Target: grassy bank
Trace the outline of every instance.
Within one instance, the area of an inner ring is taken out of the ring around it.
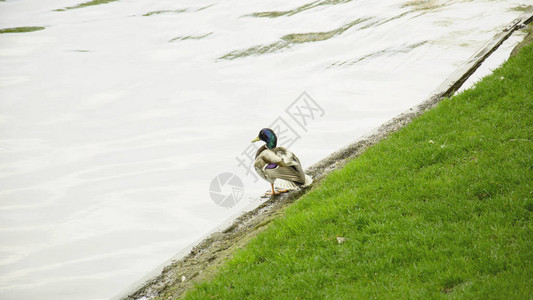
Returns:
[[[238,251],[213,280],[201,284],[187,294],[186,299],[242,299],[246,298],[265,299],[278,298],[291,299],[328,298],[334,299],[365,298],[472,298],[529,299],[533,293],[533,143],[533,45],[529,45],[474,88],[443,102],[386,140],[376,145],[342,169],[334,172],[289,208],[244,248]]]

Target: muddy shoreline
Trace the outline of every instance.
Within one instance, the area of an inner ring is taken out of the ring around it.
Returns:
[[[294,191],[271,198],[256,208],[239,216],[226,228],[218,232],[213,233],[199,243],[184,257],[173,261],[163,269],[159,275],[145,282],[133,292],[118,297],[124,299],[143,299],[157,297],[163,299],[174,299],[183,296],[186,291],[197,283],[207,280],[215,275],[218,269],[225,261],[231,257],[235,250],[246,245],[248,241],[264,230],[275,217],[283,213],[284,208],[297,200],[311,189],[319,184],[325,176],[333,171],[342,167],[372,146],[408,124],[414,119],[426,111],[434,107],[443,99],[453,94],[480,65],[494,51],[516,30],[522,28],[533,19],[533,10],[529,10],[509,24],[502,32],[498,33],[480,50],[473,55],[468,61],[449,77],[433,92],[431,97],[382,125],[373,131],[308,168],[305,172],[312,176],[315,181],[311,187],[301,190]]]

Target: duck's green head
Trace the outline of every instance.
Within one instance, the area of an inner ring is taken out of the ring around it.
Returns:
[[[267,128],[263,128],[259,133],[258,137],[251,142],[255,142],[261,140],[265,142],[266,143],[266,147],[270,149],[275,148],[277,144],[277,138],[275,134],[272,129]]]

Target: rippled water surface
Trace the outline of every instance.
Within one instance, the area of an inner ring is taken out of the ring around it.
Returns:
[[[424,99],[432,90],[505,25],[520,14],[531,1],[370,1],[328,0],[308,1],[172,1],[122,0],[118,1],[8,0],[0,2],[0,38],[0,299],[103,299],[111,297],[237,212],[262,202],[257,197],[268,188],[268,183],[254,180],[237,161],[262,128],[282,119],[298,138],[291,147],[306,167]],[[210,181],[222,172],[232,172],[244,181],[244,198],[233,208],[218,207],[209,196]],[[285,111],[305,91],[323,111],[301,127]]]

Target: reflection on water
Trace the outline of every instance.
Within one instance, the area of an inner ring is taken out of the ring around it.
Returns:
[[[46,27],[36,26],[30,26],[28,27],[22,27],[6,28],[0,29],[0,34],[5,33],[14,33],[31,32],[35,31],[44,30],[45,28]]]
[[[429,0],[412,0],[414,1],[409,1],[405,2],[402,6],[405,7],[409,7],[409,6],[413,7],[414,10],[432,10],[443,6],[447,4],[445,3],[450,1]]]
[[[325,5],[333,5],[345,3],[352,1],[353,0],[324,0],[320,1],[316,1],[308,3],[291,10],[283,11],[258,12],[249,14],[249,16],[258,17],[263,17],[274,18],[282,16],[289,16],[297,14],[313,8]]]
[[[521,4],[523,5],[519,5],[511,8],[511,10],[517,11],[524,12],[531,9],[533,6],[531,5]]]
[[[63,9],[57,9],[53,11],[64,11],[74,9],[82,8],[90,6],[99,5],[117,1],[119,0],[93,0],[91,1],[82,3],[74,6],[62,8]]]
[[[352,27],[370,19],[357,19],[331,31],[324,32],[302,33],[295,33],[282,36],[280,41],[267,45],[262,45],[256,46],[243,50],[239,50],[233,51],[219,58],[220,59],[232,60],[237,58],[241,58],[253,55],[259,55],[267,53],[272,53],[291,46],[291,45],[312,42],[322,41],[327,40],[335,36],[343,33]]]
[[[164,10],[152,11],[142,15],[145,16],[149,16],[158,14],[169,13],[181,13],[186,12],[189,10],[187,9],[176,9],[174,10]]]
[[[326,68],[348,67],[358,63],[367,59],[376,58],[382,56],[391,56],[395,54],[404,53],[408,53],[412,50],[417,48],[423,45],[429,41],[423,41],[421,42],[412,44],[408,44],[402,45],[398,47],[390,47],[385,49],[370,53],[356,59],[345,61],[340,61],[333,63]]]
[[[301,138],[291,147],[306,167],[425,98],[433,89],[519,13],[527,1],[461,1],[317,1],[275,2],[240,0],[236,2],[184,0],[178,4],[172,0],[80,1],[59,13],[53,9],[65,6],[61,0],[27,0],[19,1],[0,1],[0,28],[38,27],[46,23],[46,30],[0,34],[0,299],[107,299],[234,214],[262,203],[257,197],[270,187],[266,182],[256,181],[235,163],[259,130],[277,120],[304,90],[325,110],[324,116],[303,129],[293,124]],[[224,172],[236,173],[243,181],[245,196],[232,210],[217,206],[208,196],[211,179]]]
[[[197,36],[180,36],[172,39],[168,42],[172,42],[180,40],[186,40],[191,39],[195,40],[202,39],[212,34],[214,32],[211,32],[206,34]]]
[[[177,14],[187,12],[198,12],[206,9],[214,5],[214,4],[210,5],[209,5],[198,8],[189,8],[168,10],[159,10],[153,11],[143,14],[143,16],[149,16],[161,14],[173,13]]]
[[[369,19],[357,19],[344,25],[334,30],[325,32],[309,33],[299,33],[286,35],[280,38],[288,43],[294,43],[292,44],[320,41],[326,40],[340,34],[344,33],[345,31],[358,24],[368,20]]]

